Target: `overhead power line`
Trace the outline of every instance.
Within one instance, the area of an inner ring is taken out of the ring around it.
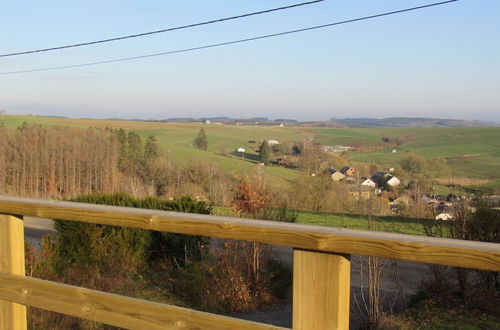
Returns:
[[[217,23],[258,15],[304,6],[324,1],[325,0],[316,0],[270,9],[229,17],[223,18],[202,22],[186,25],[159,30],[147,32],[124,36],[100,40],[53,47],[12,53],[0,54],[0,57],[7,57],[23,55],[44,52],[78,47],[98,44],[146,36],[156,34],[168,32],[195,27]]]
[[[378,14],[347,20],[293,30],[271,34],[248,38],[212,44],[176,50],[152,54],[108,60],[72,65],[36,69],[5,72],[0,72],[1,75],[36,72],[72,68],[104,64],[126,61],[161,56],[175,54],[223,46],[270,38],[275,37],[313,30],[345,24],[366,20],[392,15],[427,8],[452,3],[460,0],[449,0],[447,1],[440,2],[409,8]]]

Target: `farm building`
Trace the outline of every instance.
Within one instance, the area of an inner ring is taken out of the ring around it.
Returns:
[[[392,176],[387,182],[387,184],[391,186],[392,187],[398,186],[401,182],[396,176]]]
[[[385,172],[378,172],[373,175],[371,179],[378,187],[382,187],[386,184],[391,187],[393,187],[398,186],[401,182],[397,177],[389,173]]]
[[[329,174],[331,179],[336,182],[340,181],[346,177],[346,176],[339,171],[336,170],[332,168],[327,169],[327,170]]]
[[[323,148],[324,152],[331,153],[338,153],[342,152],[351,151],[355,150],[355,148],[350,146],[336,145],[335,146],[325,145]]]
[[[364,179],[361,183],[361,185],[365,186],[374,187],[376,186],[376,183],[369,178],[362,178]]]
[[[348,166],[343,167],[340,171],[343,174],[347,176],[353,176],[356,172],[355,168]]]

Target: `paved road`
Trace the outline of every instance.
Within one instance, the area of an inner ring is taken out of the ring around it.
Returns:
[[[399,292],[400,285],[405,294],[412,294],[416,293],[420,286],[421,282],[429,276],[428,266],[426,264],[402,261],[396,261],[396,269],[390,260],[386,260],[382,276],[382,290],[389,292]],[[55,232],[53,220],[49,219],[29,217],[25,217],[25,237],[37,242],[43,234]],[[351,283],[353,286],[360,287],[362,283],[362,276],[366,276],[360,271],[362,267],[366,267],[366,257],[356,256],[352,256],[352,270]],[[279,259],[287,265],[292,265],[292,248],[281,246],[272,246],[271,256]],[[216,248],[221,245],[221,240],[217,239],[212,239],[211,245]],[[395,273],[396,270],[399,276],[399,284]]]
[[[42,235],[55,232],[54,224],[53,220],[44,218],[28,217],[24,217],[24,226],[25,236],[34,239],[40,239]]]
[[[429,269],[427,264],[397,260],[383,259],[382,284],[382,288],[386,291],[399,292],[400,285],[405,294],[414,294],[419,290],[421,282],[427,279],[429,275]],[[352,263],[351,276],[351,284],[355,286],[360,286],[362,282],[362,277],[361,268],[366,269],[367,265],[367,257],[363,257],[355,254],[351,259]],[[288,265],[292,265],[292,248],[281,246],[272,246],[272,256],[278,258],[284,263]]]

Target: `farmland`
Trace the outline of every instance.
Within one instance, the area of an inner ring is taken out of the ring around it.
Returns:
[[[481,185],[472,185],[476,188],[496,189],[500,188],[500,136],[500,127],[434,128],[317,128],[294,126],[262,126],[206,125],[195,123],[140,122],[117,120],[72,119],[31,116],[9,116],[4,116],[1,120],[7,128],[15,128],[25,122],[51,126],[55,125],[84,128],[91,127],[112,127],[135,131],[144,138],[149,135],[154,135],[157,139],[160,147],[169,157],[177,162],[184,162],[204,159],[215,163],[223,170],[234,175],[246,172],[255,166],[259,142],[265,139],[294,142],[313,136],[315,141],[324,145],[353,145],[369,151],[352,152],[349,156],[353,164],[371,162],[383,167],[394,166],[409,153],[417,154],[428,159],[437,158],[445,158],[452,171],[452,176],[462,178],[473,178],[482,179]],[[264,169],[269,176],[278,180],[289,180],[300,176],[300,171],[270,166]],[[192,148],[192,141],[201,128],[205,129],[208,139],[208,151]],[[409,141],[399,145],[384,145],[380,138],[385,135],[393,137],[410,136]],[[245,155],[236,154],[234,150],[240,147],[247,149]]]
[[[379,144],[382,135],[399,136],[411,136],[413,141],[397,146],[387,146],[373,151],[354,153],[350,156],[353,162],[372,162],[389,167],[395,165],[409,153],[417,154],[428,159],[437,158],[444,158],[450,166],[454,177],[469,177],[486,179],[491,181],[484,187],[495,188],[500,187],[500,141],[500,127],[482,127],[480,128],[363,128],[339,129],[316,129],[316,140],[323,144],[358,144],[368,146]]]

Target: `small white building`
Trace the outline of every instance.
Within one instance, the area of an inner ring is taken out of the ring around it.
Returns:
[[[397,177],[394,176],[390,178],[387,182],[388,185],[392,187],[398,186],[401,182],[400,181]]]
[[[434,218],[437,220],[452,220],[453,218],[453,216],[449,213],[442,213],[438,215]]]
[[[369,178],[366,179],[360,184],[364,186],[375,187],[376,185],[374,181],[373,181]]]
[[[245,151],[245,148],[241,147],[237,149],[237,152],[242,153],[246,152]]]
[[[277,140],[267,140],[269,146],[276,145],[280,144],[279,143],[279,141]]]

